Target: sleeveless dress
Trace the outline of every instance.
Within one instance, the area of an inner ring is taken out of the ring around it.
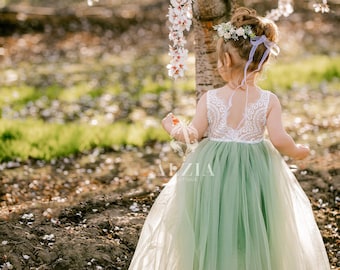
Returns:
[[[157,198],[146,219],[129,270],[329,270],[330,266],[322,238],[315,221],[309,200],[279,153],[270,142],[263,139],[270,93],[262,90],[260,97],[256,102],[247,105],[244,124],[238,129],[233,129],[227,126],[228,107],[217,95],[216,89],[207,92],[208,137],[200,142],[194,152],[189,154],[179,170],[167,184]]]

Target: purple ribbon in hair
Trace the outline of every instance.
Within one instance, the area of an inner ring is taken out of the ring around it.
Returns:
[[[251,72],[249,75],[260,70],[263,64],[263,63],[268,56],[271,51],[275,56],[279,54],[280,50],[276,43],[269,41],[265,35],[260,35],[262,36],[257,36],[250,39],[252,46],[247,63],[246,64],[244,70],[244,77],[242,81],[241,85],[244,85],[246,81],[247,75],[247,71],[249,67],[249,66],[253,60],[254,55],[259,45],[263,43],[267,49],[266,50],[263,55],[257,69]]]
[[[260,70],[265,60],[268,56],[271,51],[275,56],[279,54],[280,50],[276,43],[269,41],[265,35],[261,35],[263,36],[257,36],[250,39],[252,46],[247,63],[246,64],[244,70],[244,77],[241,83],[238,87],[240,87],[244,85],[246,85],[246,98],[244,115],[237,128],[238,129],[248,117],[247,114],[248,114],[247,110],[248,100],[248,84],[246,83],[247,75],[247,71],[249,67],[249,66],[253,60],[254,55],[259,45],[263,43],[267,49],[264,53],[256,70],[252,71],[249,75]]]

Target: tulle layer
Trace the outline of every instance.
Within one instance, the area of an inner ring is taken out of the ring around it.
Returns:
[[[266,141],[254,144],[231,142],[219,142],[206,139],[200,143],[196,150],[188,156],[181,168],[165,187],[156,200],[146,220],[133,258],[129,269],[148,270],[290,270],[329,270],[330,266],[321,236],[314,219],[310,203],[297,181],[278,152]]]

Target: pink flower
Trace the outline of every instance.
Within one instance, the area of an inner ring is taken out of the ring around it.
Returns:
[[[179,48],[175,48],[170,46],[169,51],[169,55],[170,55],[172,59],[171,58],[170,64],[167,65],[168,71],[168,75],[173,78],[176,79],[179,77],[183,77],[184,75],[184,71],[187,69],[186,62],[188,55],[188,50],[185,49],[181,47]]]
[[[293,8],[293,0],[279,0],[278,3],[278,8],[274,9],[272,9],[268,14],[267,12],[266,18],[276,21],[277,20],[282,16],[288,17],[294,11]]]
[[[188,52],[184,47],[186,41],[183,33],[185,30],[189,31],[192,24],[192,0],[170,0],[171,5],[169,7],[168,16],[170,24],[169,31],[169,40],[172,41],[173,45],[169,46],[169,54],[171,58],[170,62],[167,66],[169,76],[175,79],[184,76],[184,72],[187,68],[186,63]]]

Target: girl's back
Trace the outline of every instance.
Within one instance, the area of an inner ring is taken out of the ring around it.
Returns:
[[[249,90],[248,99],[247,101],[245,90],[235,90],[222,88],[210,91],[207,94],[207,113],[209,125],[208,130],[208,138],[215,140],[236,141],[250,143],[258,142],[262,140],[265,127],[268,107],[270,97],[270,93],[254,87],[253,89]]]

